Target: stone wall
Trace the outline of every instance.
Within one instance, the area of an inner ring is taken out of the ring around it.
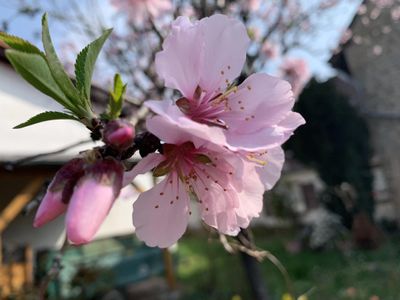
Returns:
[[[382,169],[388,188],[387,199],[382,199],[377,212],[378,216],[393,219],[400,221],[400,22],[395,22],[391,19],[390,11],[387,9],[382,11],[381,15],[375,20],[368,19],[364,16],[358,16],[352,24],[353,38],[352,42],[343,50],[353,79],[362,92],[361,96],[356,104],[359,109],[365,116],[370,128],[373,149],[377,166]],[[367,4],[369,14],[371,6]]]

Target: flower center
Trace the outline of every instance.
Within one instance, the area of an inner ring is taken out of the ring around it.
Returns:
[[[212,126],[220,127],[224,129],[228,129],[228,126],[225,122],[221,117],[221,113],[232,110],[229,106],[229,100],[228,96],[232,93],[236,93],[238,88],[235,86],[230,87],[223,93],[215,92],[209,95],[198,86],[195,91],[192,99],[190,99],[183,97],[177,100],[176,104],[179,108],[185,114],[194,121]]]

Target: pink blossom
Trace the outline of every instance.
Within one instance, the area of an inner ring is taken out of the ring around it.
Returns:
[[[397,21],[399,21],[400,19],[400,6],[397,6],[391,10],[391,14],[392,20]]]
[[[156,113],[164,116],[181,128],[187,130],[190,134],[234,150],[242,149],[254,151],[277,147],[286,140],[287,132],[292,131],[304,122],[300,115],[291,112],[294,100],[290,86],[286,81],[260,73],[252,75],[237,87],[233,83],[235,78],[239,76],[245,62],[247,49],[250,41],[245,27],[241,22],[223,15],[214,15],[194,23],[190,22],[188,18],[180,17],[172,24],[171,32],[163,43],[163,50],[156,55],[156,69],[158,74],[164,81],[166,86],[180,91],[182,96],[175,104],[170,101],[147,101],[147,105]],[[285,122],[286,118],[292,122]]]
[[[359,45],[361,44],[363,39],[362,38],[361,36],[355,35],[353,38],[353,42],[358,45]]]
[[[361,18],[361,21],[363,25],[369,25],[370,23],[370,19],[366,16],[365,16]]]
[[[345,44],[352,38],[353,34],[352,30],[348,28],[349,29],[346,29],[342,35],[342,36],[340,40],[340,44]]]
[[[115,7],[122,12],[127,13],[129,17],[133,22],[138,24],[143,23],[144,20],[149,17],[156,18],[160,16],[164,12],[171,10],[172,4],[170,0],[110,0],[111,4]]]
[[[394,4],[394,0],[369,0],[372,1],[370,2],[374,4],[379,8],[385,8],[393,5]]]
[[[372,10],[370,14],[370,18],[373,20],[377,19],[379,16],[381,12],[381,9],[380,9],[376,7],[373,9]]]
[[[261,4],[261,0],[245,0],[241,2],[243,2],[243,5],[245,9],[250,11],[253,12],[257,11],[260,7]]]
[[[82,158],[76,158],[65,164],[55,175],[47,190],[46,194],[41,202],[35,217],[34,223],[34,227],[39,227],[51,221],[66,211],[70,196],[72,195],[74,185],[83,174],[84,162]]]
[[[311,76],[310,70],[309,70],[307,62],[303,59],[299,58],[288,58],[282,63],[281,67],[282,77],[290,82],[295,96],[298,97]]]
[[[236,153],[190,134],[166,117],[156,116],[147,121],[147,129],[160,138],[165,142],[162,154],[156,153],[151,154],[142,159],[132,170],[125,175],[124,184],[128,183],[137,175],[152,170],[155,176],[165,176],[165,178],[153,188],[140,195],[133,206],[133,222],[138,238],[144,241],[148,246],[168,247],[175,243],[185,232],[191,212],[190,203],[191,196],[197,201],[203,221],[220,232],[229,235],[236,235],[240,229],[248,226],[252,218],[259,216],[262,209],[263,193],[265,189],[270,189],[279,178],[284,158],[282,149],[278,147],[262,153],[252,153],[246,152]]]
[[[273,59],[277,57],[278,57],[279,53],[278,47],[276,44],[272,43],[269,41],[265,41],[262,46],[261,51],[267,58]]]
[[[368,10],[366,5],[365,4],[361,4],[358,9],[358,14],[360,15],[364,15],[367,11]]]
[[[328,9],[333,7],[338,4],[338,0],[325,0],[319,4],[319,8],[325,10],[323,9]]]
[[[382,46],[378,45],[375,45],[373,48],[373,54],[377,56],[381,55],[383,51],[383,50]]]
[[[66,227],[68,240],[74,244],[82,244],[90,242],[106,217],[119,194],[122,186],[122,182],[123,168],[121,164],[113,159],[109,158],[97,161],[88,167],[84,176],[79,180],[74,189],[67,212],[66,221]]]
[[[129,122],[120,120],[112,120],[106,124],[103,134],[104,135],[103,139],[105,143],[119,150],[123,150],[127,148],[132,145],[135,135],[135,130],[133,126]]]
[[[182,7],[180,9],[180,15],[185,16],[190,18],[191,17],[195,16],[196,13],[192,5],[191,5],[187,3],[183,3]]]

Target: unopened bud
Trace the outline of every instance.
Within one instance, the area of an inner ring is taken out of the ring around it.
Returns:
[[[106,124],[103,134],[103,139],[106,144],[112,147],[120,150],[124,150],[131,146],[133,142],[135,135],[135,130],[132,124],[128,122],[121,120],[113,120]]]
[[[118,196],[122,187],[123,167],[121,163],[111,158],[107,158],[96,162],[88,168],[85,174],[76,185],[68,208],[66,220],[67,234],[69,241],[75,244],[83,244],[91,241],[109,212],[114,202]]]
[[[84,172],[84,160],[80,158],[76,158],[65,164],[55,175],[47,190],[46,194],[41,202],[35,217],[34,223],[34,227],[39,227],[51,221],[66,211],[68,203],[73,191],[73,187],[83,174]]]

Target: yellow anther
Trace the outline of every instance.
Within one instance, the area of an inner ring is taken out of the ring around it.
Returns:
[[[255,157],[254,155],[250,154],[248,155],[247,156],[248,160],[252,161],[263,166],[265,166],[267,163],[267,161],[262,160]]]
[[[212,100],[212,104],[215,105],[217,105],[221,103],[222,102],[227,100],[227,95],[228,97],[231,93],[235,93],[238,89],[238,87],[237,86],[233,86],[225,91],[225,92],[214,99]]]

